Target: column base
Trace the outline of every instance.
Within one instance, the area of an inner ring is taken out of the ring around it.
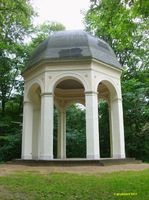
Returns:
[[[113,153],[112,158],[120,159],[118,158],[126,158],[125,154],[114,154]]]
[[[68,157],[64,156],[57,156],[58,159],[66,159]]]
[[[53,156],[47,155],[40,155],[39,160],[53,160]]]
[[[38,156],[32,156],[32,159],[35,160],[39,160],[41,158]]]
[[[87,155],[86,158],[89,159],[100,159],[100,156],[98,155]]]
[[[32,160],[32,156],[30,155],[22,155],[21,158],[23,160]]]

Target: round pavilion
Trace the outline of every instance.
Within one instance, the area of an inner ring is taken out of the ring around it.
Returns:
[[[22,146],[22,159],[27,159],[49,160],[53,159],[53,116],[54,104],[59,111],[58,124],[58,145],[57,158],[66,159],[66,110],[67,106],[73,103],[82,103],[86,108],[86,159],[100,159],[98,112],[98,100],[101,98],[107,100],[109,107],[111,155],[112,158],[125,158],[124,132],[121,87],[120,77],[121,77],[122,68],[110,46],[106,42],[83,31],[59,31],[50,36],[37,47],[33,53],[23,75],[25,83],[24,88],[24,100],[23,123]]]

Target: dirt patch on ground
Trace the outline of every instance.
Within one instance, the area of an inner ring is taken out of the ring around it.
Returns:
[[[102,166],[73,166],[67,167],[69,166],[64,167],[60,166],[31,166],[11,164],[1,164],[0,167],[0,176],[3,176],[11,174],[18,172],[39,172],[45,174],[51,173],[54,172],[67,173],[86,174],[92,174],[105,173],[109,173],[119,171],[138,171],[143,170],[149,168],[149,164],[145,164],[144,163],[140,164],[126,164],[120,165]]]

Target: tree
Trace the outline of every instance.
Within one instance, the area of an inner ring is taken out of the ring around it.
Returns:
[[[27,62],[33,50],[47,37],[55,31],[61,30],[65,29],[63,25],[58,23],[50,22],[45,23],[37,27],[33,27],[28,21],[28,27],[19,27],[20,21],[16,22],[15,18],[17,14],[14,12],[10,17],[10,21],[12,20],[11,17],[13,18],[15,24],[14,31],[16,30],[17,34],[12,33],[8,34],[8,38],[3,38],[3,41],[1,43],[1,63],[0,72],[2,72],[0,75],[0,100],[2,103],[2,109],[0,108],[1,121],[0,122],[0,161],[6,161],[15,158],[20,157],[21,153],[21,143],[22,121],[23,99],[23,81],[20,75],[21,71],[24,69]],[[27,41],[30,37],[32,40],[28,44],[24,39],[25,34],[27,37]],[[6,29],[7,31],[7,28],[11,29],[11,24],[8,23]],[[17,9],[17,3],[16,6],[14,10]],[[1,36],[3,36],[3,32]],[[15,2],[18,3],[19,1]]]
[[[102,158],[107,158],[111,156],[110,147],[110,135],[109,118],[109,114],[108,103],[104,100],[100,100],[99,103],[98,107],[98,111],[99,115],[98,113],[99,127],[99,138],[100,150],[100,154],[101,158],[104,157]]]
[[[15,88],[13,86],[18,87],[19,81],[17,80],[16,79],[20,73],[21,67],[22,69],[23,57],[23,45],[24,39],[29,33],[32,25],[31,21],[33,14],[34,16],[34,12],[30,4],[29,0],[18,0],[14,1],[8,0],[1,0],[0,3],[0,100],[2,104],[2,113],[4,116],[5,112],[5,106],[7,101],[10,97],[12,93],[12,92]]]
[[[87,13],[85,17],[86,25],[86,30],[90,31],[99,37],[107,41],[114,50],[121,64],[125,67],[129,67],[129,72],[134,71],[136,67],[139,68],[144,68],[148,66],[147,51],[148,40],[147,35],[147,29],[149,21],[149,18],[147,17],[144,18],[140,13],[140,15],[136,14],[136,8],[138,4],[138,1],[131,6],[126,1],[116,0],[102,0],[97,3],[92,5]]]
[[[76,103],[75,105],[69,106],[66,111],[66,122],[67,126],[66,130],[67,134],[66,136],[67,144],[66,142],[67,150],[67,157],[80,158],[86,157],[86,132],[85,113],[85,109],[81,109]]]
[[[0,161],[4,160],[3,161],[18,157],[20,157],[21,138],[22,126],[22,118],[23,96],[23,81],[20,75],[30,55],[32,50],[49,34],[49,30],[51,32],[57,30],[64,29],[63,25],[56,23],[44,24],[39,27],[33,27],[32,21],[32,17],[36,15],[30,3],[30,0],[17,0],[13,1],[9,0],[0,0],[0,106],[0,146]],[[32,45],[27,43],[30,38],[33,38]]]
[[[30,57],[30,56],[35,48],[48,37],[52,34],[57,31],[60,31],[65,30],[65,26],[62,24],[57,22],[47,21],[42,24],[35,27],[34,26],[31,42],[30,40],[29,44],[27,44],[25,49],[26,57],[26,63],[27,63]]]
[[[135,76],[136,77],[131,77],[130,79],[124,78],[122,83],[123,99],[124,115],[125,129],[126,151],[129,156],[138,158],[144,160],[149,160],[149,150],[148,145],[149,147],[149,81],[148,77],[149,75],[149,70],[145,70],[143,71],[138,71]]]
[[[85,17],[86,30],[91,32],[100,38],[104,39],[105,41],[109,43],[114,50],[120,62],[124,68],[122,78],[123,101],[124,107],[124,117],[126,148],[127,156],[133,156],[145,160],[149,160],[149,150],[147,147],[147,143],[149,146],[149,136],[147,133],[148,127],[148,123],[149,109],[148,111],[149,98],[148,93],[149,89],[149,85],[147,77],[149,72],[148,69],[149,59],[148,61],[149,54],[148,49],[149,43],[148,36],[149,14],[149,1],[143,0],[145,1],[137,0],[133,1],[129,0],[99,0],[95,1],[91,1],[91,5]]]

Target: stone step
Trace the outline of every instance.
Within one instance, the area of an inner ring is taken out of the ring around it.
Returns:
[[[143,162],[140,160],[136,160],[135,158],[117,159],[109,158],[105,158],[103,159],[94,159],[96,160],[90,159],[62,159],[44,160],[27,160],[17,159],[10,161],[7,162],[7,164],[16,164],[20,165],[35,166],[105,166],[112,165],[129,164],[138,164]]]

